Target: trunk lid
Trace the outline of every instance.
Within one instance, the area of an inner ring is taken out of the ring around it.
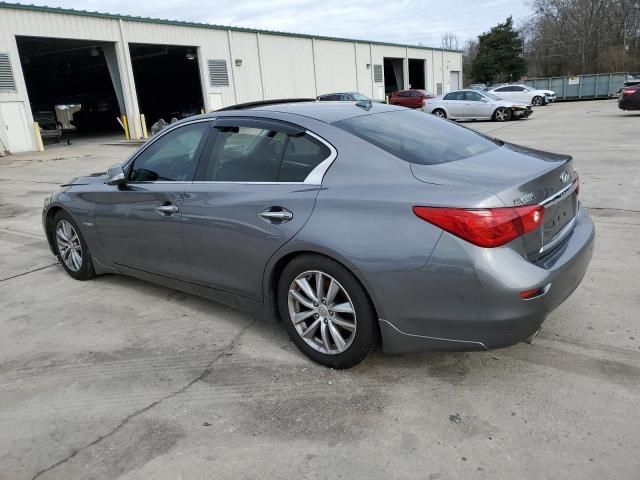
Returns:
[[[522,237],[524,254],[533,261],[548,253],[570,230],[577,211],[576,177],[571,156],[551,153],[505,143],[502,147],[483,154],[443,164],[429,165],[411,164],[412,173],[418,180],[429,183],[454,186],[469,189],[483,189],[496,195],[507,207],[512,206],[544,204],[545,212],[542,226]]]

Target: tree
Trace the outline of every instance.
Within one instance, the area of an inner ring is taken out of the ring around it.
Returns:
[[[514,29],[512,16],[509,16],[504,23],[500,23],[489,31],[479,36],[477,54],[472,66],[472,74],[474,79],[483,83],[515,81],[521,78],[527,72],[527,66],[523,54],[523,41],[518,31]]]
[[[640,2],[636,0],[533,0],[534,15],[527,22],[527,28],[523,33],[525,37],[526,57],[529,67],[529,74],[533,76],[559,76],[579,74],[626,71],[636,71],[640,69]]]
[[[446,33],[441,36],[441,48],[448,50],[459,50],[459,39],[455,34],[451,33]]]
[[[473,83],[472,68],[475,60],[477,56],[478,48],[478,44],[477,40],[470,39],[465,42],[463,49],[463,65],[464,85],[468,85]]]

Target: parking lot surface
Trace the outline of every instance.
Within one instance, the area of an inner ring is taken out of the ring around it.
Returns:
[[[592,264],[580,288],[548,318],[535,342],[486,353],[429,353],[391,356],[377,352],[362,365],[349,371],[335,371],[312,364],[295,349],[278,323],[258,321],[219,304],[125,277],[105,276],[81,283],[68,277],[48,250],[39,221],[43,197],[72,176],[99,171],[131,154],[131,146],[82,143],[52,146],[46,152],[0,157],[0,479],[168,479],[255,478],[588,479],[640,477],[640,179],[640,115],[618,111],[615,100],[556,104],[536,109],[530,120],[502,123],[482,122],[465,124],[502,139],[540,149],[572,154],[582,180],[581,200],[589,208],[597,227],[597,245]]]

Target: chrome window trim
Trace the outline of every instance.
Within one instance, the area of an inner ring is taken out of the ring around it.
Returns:
[[[129,184],[227,184],[252,185],[298,185],[321,186],[324,176],[337,157],[337,151],[333,145],[323,138],[306,129],[304,133],[318,140],[330,150],[329,156],[318,164],[307,176],[303,182],[277,182],[227,181],[148,181],[126,182]],[[183,123],[179,125],[166,128],[157,134],[154,138],[143,145],[140,150],[134,153],[123,165],[123,169],[128,168],[131,163],[151,145],[168,133],[178,128],[196,123],[214,121],[215,117],[208,117],[203,119],[199,119]]]
[[[306,129],[305,133],[319,141],[330,150],[330,154],[326,159],[321,162],[310,172],[302,183],[306,185],[314,185],[321,186],[324,176],[337,157],[337,150],[328,141],[316,134]]]

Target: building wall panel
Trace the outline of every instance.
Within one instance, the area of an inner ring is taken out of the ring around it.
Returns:
[[[268,34],[259,34],[259,40],[265,99],[305,97],[311,98],[316,96],[316,91],[311,39],[280,36]]]
[[[316,40],[314,48],[315,52],[315,68],[318,94],[321,95],[326,93],[357,90],[358,87],[356,75],[356,48],[355,43],[329,41],[323,40]]]
[[[256,33],[230,32],[231,54],[231,67],[233,74],[233,80],[237,94],[237,102],[241,103],[259,100],[263,100],[262,76],[258,51],[258,38]],[[236,67],[235,63],[236,58],[241,61],[241,65]]]

